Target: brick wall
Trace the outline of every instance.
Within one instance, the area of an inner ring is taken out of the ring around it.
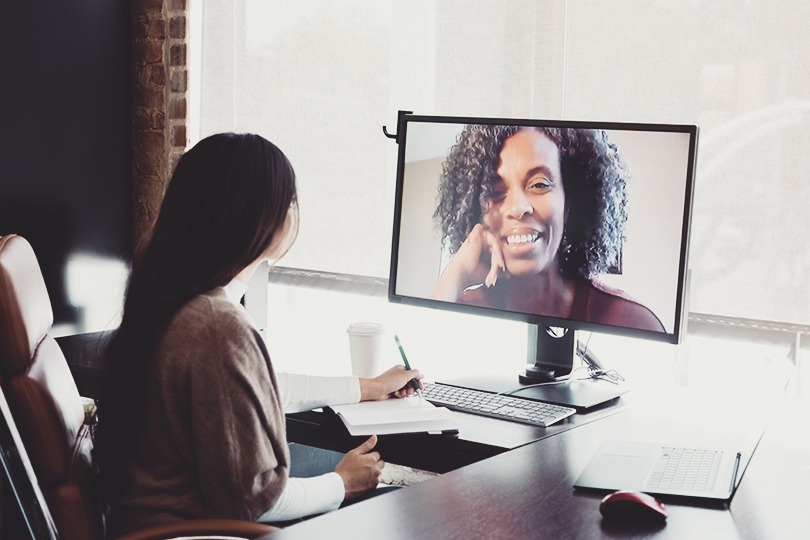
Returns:
[[[186,120],[187,114],[187,84],[188,80],[187,61],[187,0],[167,0],[168,8],[167,19],[169,31],[168,36],[168,83],[167,101],[169,108],[167,127],[169,136],[168,153],[168,174],[170,175],[184,151],[187,143]]]
[[[165,189],[176,164],[185,149],[187,138],[186,132],[187,100],[187,0],[133,0],[132,5],[133,119],[133,244],[135,262],[148,239],[162,200]]]

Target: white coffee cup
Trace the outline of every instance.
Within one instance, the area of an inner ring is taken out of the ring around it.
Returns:
[[[382,324],[369,322],[358,322],[350,325],[347,331],[349,339],[353,375],[365,378],[371,378],[375,377],[383,372],[382,352],[383,338],[386,330]]]

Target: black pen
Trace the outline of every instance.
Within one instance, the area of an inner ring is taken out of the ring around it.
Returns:
[[[740,463],[741,459],[741,454],[739,451],[736,455],[735,462],[732,473],[730,489],[730,497],[732,493],[733,494]]]
[[[399,338],[395,335],[395,339],[406,368],[410,372],[411,368],[401,344]],[[418,382],[415,378],[410,381],[414,389],[420,398],[421,400],[422,396],[421,391]]]

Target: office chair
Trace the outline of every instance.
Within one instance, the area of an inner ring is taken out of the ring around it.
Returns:
[[[0,389],[0,460],[18,503],[29,534],[33,539],[104,540],[104,514],[93,488],[94,467],[91,454],[92,441],[79,394],[62,351],[49,332],[54,319],[47,290],[33,249],[25,239],[16,235],[0,236]],[[159,540],[184,536],[229,536],[252,539],[279,530],[268,525],[238,520],[195,520],[150,528],[123,536],[119,540]]]

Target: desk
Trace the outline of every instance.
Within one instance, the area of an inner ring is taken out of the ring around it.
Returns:
[[[789,396],[775,412],[768,425],[762,440],[737,492],[731,502],[730,510],[742,538],[750,539],[776,539],[800,537],[805,538],[810,537],[810,400],[805,396]]]
[[[488,539],[557,538],[767,539],[806,538],[810,521],[810,380],[786,392],[775,364],[784,364],[787,347],[768,358],[744,342],[733,351],[724,345],[718,354],[694,339],[684,347],[647,350],[648,345],[640,341],[641,354],[608,355],[610,366],[629,376],[634,388],[629,394],[604,407],[547,429],[459,414],[461,429],[459,438],[399,441],[382,444],[383,459],[445,474],[391,494],[369,500],[279,531],[266,540],[329,538],[373,539],[384,538]],[[676,437],[693,442],[733,442],[749,456],[764,430],[764,436],[744,471],[737,493],[730,503],[702,503],[661,497],[671,513],[665,526],[616,525],[602,521],[597,509],[603,494],[573,490],[572,485],[602,440],[609,438],[649,440]],[[289,419],[291,441],[345,451],[355,445],[314,413],[301,413]],[[78,376],[97,368],[83,361],[71,363]],[[89,340],[87,346],[96,347],[97,340]],[[83,395],[92,395],[92,384]],[[722,395],[723,386],[731,396]]]
[[[285,529],[273,535],[272,540],[327,538],[367,539],[460,538],[558,539],[611,538],[732,539],[799,538],[810,530],[810,519],[807,512],[810,482],[796,485],[792,480],[797,472],[809,480],[810,448],[784,450],[784,440],[798,442],[793,419],[772,422],[730,506],[722,502],[704,503],[661,497],[671,514],[665,526],[619,525],[602,521],[597,509],[603,494],[573,490],[572,485],[602,439],[621,433],[624,438],[665,435],[667,429],[648,415],[629,408],[625,411],[494,456],[392,494],[377,498]]]
[[[540,439],[553,436],[612,415],[624,410],[626,405],[622,397],[608,403],[576,415],[547,428],[537,427],[468,414],[455,413],[459,428],[459,436],[390,436],[380,437],[375,450],[380,452],[384,460],[397,464],[438,473],[445,473],[519,447]],[[350,437],[341,426],[341,422],[334,415],[324,412],[308,411],[287,415],[287,437],[288,441],[344,453],[360,445],[367,437]]]
[[[733,387],[728,395],[684,385],[684,365],[659,365],[673,376],[670,384],[639,387],[601,413],[597,421],[576,423],[547,433],[527,431],[517,424],[504,422],[489,441],[469,441],[464,437],[466,423],[462,423],[461,438],[445,443],[463,452],[468,441],[488,449],[492,455],[413,486],[289,527],[270,536],[266,540],[287,540],[321,538],[385,539],[525,539],[656,538],[667,539],[764,539],[805,538],[810,528],[810,438],[808,432],[810,413],[807,396],[785,398],[784,386],[763,394],[760,387],[755,400],[739,374],[728,375]],[[671,514],[665,525],[616,524],[602,521],[598,508],[603,493],[573,490],[572,485],[603,439],[669,440],[674,437],[692,444],[737,444],[746,457],[738,490],[730,504],[660,496]],[[503,436],[510,426],[518,426],[510,437]],[[522,444],[512,445],[535,435],[541,435]],[[470,439],[483,437],[478,430]]]

